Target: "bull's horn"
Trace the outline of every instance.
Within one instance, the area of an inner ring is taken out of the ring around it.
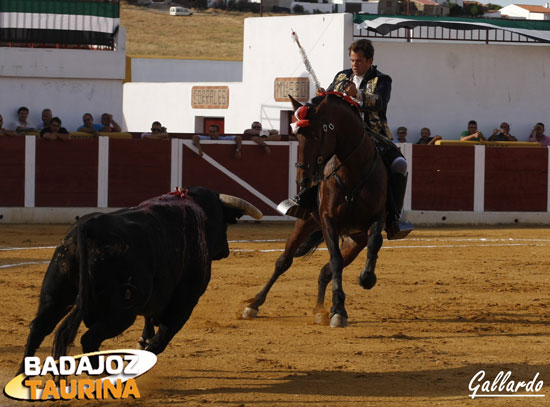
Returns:
[[[249,215],[255,219],[261,219],[263,216],[262,212],[257,208],[248,202],[240,198],[233,196],[224,194],[220,194],[219,197],[220,201],[227,206],[234,208],[243,210],[245,214]]]

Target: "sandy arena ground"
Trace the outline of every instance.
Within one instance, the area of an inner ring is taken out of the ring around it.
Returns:
[[[214,264],[212,281],[187,324],[176,336],[150,372],[136,379],[142,398],[135,400],[100,401],[109,405],[135,406],[336,406],[340,407],[389,406],[535,406],[550,405],[550,229],[537,228],[453,229],[420,229],[405,240],[384,243],[377,267],[378,284],[372,291],[365,291],[356,283],[365,259],[364,253],[343,273],[349,319],[348,328],[337,329],[313,324],[313,306],[315,301],[318,271],[328,258],[326,250],[320,250],[309,258],[296,260],[293,266],[273,288],[257,320],[240,319],[246,300],[254,296],[268,279],[292,226],[286,224],[239,224],[230,228],[231,257]],[[20,362],[30,323],[35,314],[42,278],[54,249],[67,229],[68,225],[0,225],[0,383],[4,386],[14,375]],[[493,379],[499,371],[511,371],[513,380],[529,381],[536,375],[545,383],[537,398],[468,398],[470,379],[481,370],[487,371],[487,379]],[[142,328],[142,319],[118,338],[104,342],[102,349],[134,348]],[[48,356],[52,342],[49,336],[38,351],[41,357]],[[1,395],[0,405],[28,405]],[[72,401],[69,405],[98,406],[98,401]],[[72,354],[80,353],[79,335]]]

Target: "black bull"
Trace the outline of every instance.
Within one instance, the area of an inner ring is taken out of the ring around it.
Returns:
[[[209,283],[211,270],[211,261],[226,258],[229,254],[226,231],[228,224],[235,223],[244,213],[259,219],[262,213],[247,202],[235,197],[221,195],[201,187],[191,187],[184,193],[172,193],[148,200],[135,207],[127,208],[107,214],[95,213],[84,216],[75,223],[55,251],[43,281],[37,314],[31,325],[20,373],[24,370],[24,357],[33,356],[45,337],[51,333],[64,316],[70,313],[57,330],[54,342],[54,355],[56,359],[65,354],[68,346],[74,341],[81,321],[89,328],[80,339],[84,353],[97,351],[104,340],[118,335],[132,325],[139,314],[145,316],[145,327],[139,344],[155,354],[161,353],[175,334],[182,328]]]

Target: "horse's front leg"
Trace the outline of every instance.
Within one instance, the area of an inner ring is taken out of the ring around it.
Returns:
[[[342,274],[344,265],[344,261],[339,246],[339,233],[333,221],[326,213],[321,219],[324,238],[330,255],[329,265],[332,275],[332,306],[330,312],[331,318],[330,327],[343,327],[347,325],[347,313],[345,309],[345,294],[342,287]]]
[[[319,228],[317,221],[311,216],[304,220],[298,219],[295,224],[293,232],[286,242],[285,251],[279,258],[276,263],[274,272],[269,280],[260,292],[252,299],[249,302],[242,314],[243,318],[248,319],[256,317],[260,306],[263,305],[271,288],[282,274],[289,269],[292,264],[294,255],[300,246],[308,236]]]
[[[378,221],[374,222],[370,229],[367,245],[367,258],[365,266],[361,272],[359,279],[360,285],[365,289],[370,289],[374,287],[377,281],[375,273],[375,269],[379,251],[383,243],[382,231],[383,227],[383,219]]]
[[[317,302],[314,310],[315,316],[315,323],[322,324],[328,320],[328,316],[324,308],[325,294],[327,285],[332,279],[332,273],[329,262],[321,268],[318,280],[318,293]],[[346,237],[340,249],[343,259],[343,268],[344,268],[351,264],[367,243],[367,239],[368,235],[366,234],[356,235],[352,237]]]

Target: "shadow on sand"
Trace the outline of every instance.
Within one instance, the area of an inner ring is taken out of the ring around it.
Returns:
[[[167,390],[174,396],[185,396],[227,393],[245,393],[250,392],[270,394],[297,394],[327,396],[354,397],[417,397],[421,398],[440,397],[469,397],[469,384],[473,376],[482,369],[486,372],[485,380],[491,380],[501,371],[512,371],[511,380],[526,382],[533,379],[537,372],[539,373],[537,380],[547,381],[550,377],[550,365],[509,364],[474,364],[456,368],[412,371],[378,372],[314,371],[303,371],[285,375],[283,371],[280,378],[264,380],[257,378],[267,371],[247,372],[240,377],[235,377],[234,372],[215,371],[217,372],[196,371],[196,377],[204,379],[210,377],[215,381],[217,377],[225,386],[198,390]],[[240,384],[234,387],[226,386],[231,379],[239,380]],[[188,380],[192,377],[170,377],[170,380]],[[247,381],[253,385],[242,385],[242,381]],[[251,381],[250,376],[253,372],[256,379]],[[269,376],[273,377],[277,371],[271,371]]]

